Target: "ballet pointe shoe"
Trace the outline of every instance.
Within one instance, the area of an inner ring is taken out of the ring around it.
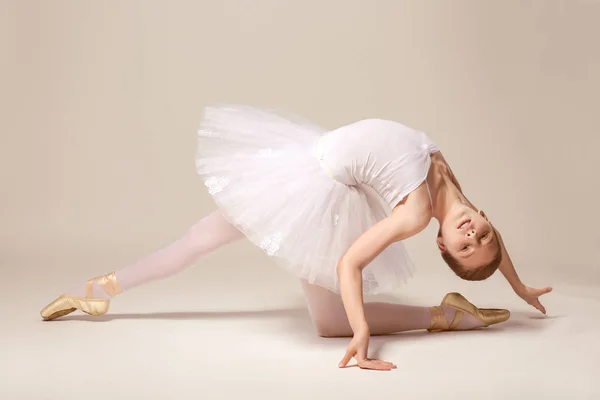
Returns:
[[[116,279],[114,270],[111,273],[91,279],[86,282],[86,293],[85,298],[76,297],[65,294],[60,296],[39,312],[44,320],[52,320],[69,314],[77,310],[93,316],[99,316],[108,312],[110,301],[109,299],[93,298],[93,285],[94,281],[111,297],[123,292]]]
[[[476,318],[486,327],[506,321],[510,318],[510,314],[509,310],[503,309],[480,309],[475,306],[459,293],[448,293],[443,299],[440,306],[430,307],[432,317],[429,332],[449,331],[456,330],[462,319],[464,312]],[[445,306],[454,309],[456,312],[453,320],[450,324],[447,320],[444,312],[442,306]]]

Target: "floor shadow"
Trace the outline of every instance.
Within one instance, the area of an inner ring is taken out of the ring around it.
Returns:
[[[248,319],[259,320],[270,319],[281,320],[282,324],[268,326],[270,335],[275,328],[277,332],[310,345],[346,345],[349,337],[325,338],[318,336],[307,309],[303,308],[250,310],[240,311],[211,311],[177,312],[133,313],[112,314],[96,317],[85,315],[69,315],[50,322],[84,321],[89,322],[105,322],[119,320],[217,320]],[[370,342],[370,353],[372,358],[377,358],[386,344],[399,340],[434,340],[441,335],[454,335],[467,336],[492,335],[508,331],[540,331],[545,329],[549,326],[544,322],[555,320],[564,316],[544,316],[529,312],[512,312],[509,321],[493,326],[465,331],[436,332],[432,333],[423,330],[411,331],[385,335],[374,335]]]
[[[292,336],[296,339],[300,339],[314,344],[323,338],[318,336],[307,309],[305,308],[291,308],[289,309],[245,310],[246,311],[211,311],[177,312],[133,313],[109,314],[95,317],[86,314],[82,315],[68,315],[52,321],[41,321],[45,323],[51,323],[75,321],[98,323],[120,320],[225,320],[244,319],[263,320],[267,319],[280,320],[284,323],[278,325],[276,329],[283,334]],[[273,331],[272,325],[269,332]]]
[[[166,312],[107,314],[102,316],[78,315],[68,315],[52,321],[43,321],[53,323],[60,322],[75,321],[98,322],[104,322],[118,320],[199,320],[249,318],[257,319],[274,318],[297,318],[308,317],[308,310],[301,308],[293,309],[252,310],[240,311],[206,311],[184,312]]]
[[[154,320],[158,319],[171,320],[198,320],[248,318],[257,319],[280,318],[310,320],[307,308],[298,308],[255,310],[233,311],[217,311],[167,312],[135,313],[107,314],[102,316],[76,315],[71,314],[52,321],[43,321],[54,323],[72,321],[103,322],[118,320]],[[485,329],[507,329],[511,328],[526,329],[543,329],[544,326],[534,321],[552,320],[565,317],[561,315],[547,316],[529,312],[511,312],[511,318],[507,321],[501,324],[495,325]],[[411,334],[414,332],[406,332],[406,334]]]

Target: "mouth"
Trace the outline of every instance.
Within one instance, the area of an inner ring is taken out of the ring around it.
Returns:
[[[469,225],[471,221],[471,219],[465,219],[461,221],[457,227],[457,229],[466,229]]]

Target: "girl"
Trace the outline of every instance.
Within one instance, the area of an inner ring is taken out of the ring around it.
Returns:
[[[204,255],[227,243],[246,237],[280,265],[301,280],[311,316],[318,333],[325,337],[353,336],[339,367],[344,367],[354,357],[362,369],[390,369],[395,367],[392,363],[367,358],[370,334],[386,334],[418,329],[433,331],[474,329],[506,321],[510,315],[508,310],[477,308],[458,293],[448,293],[439,306],[421,307],[363,301],[363,295],[391,292],[413,274],[414,266],[402,242],[425,229],[433,218],[440,222],[437,243],[444,260],[459,277],[468,280],[485,280],[499,268],[518,295],[545,314],[538,297],[552,288],[531,289],[519,280],[499,233],[484,214],[469,202],[439,149],[425,133],[389,120],[366,119],[329,131],[300,120],[271,111],[236,105],[207,107],[198,134],[196,169],[219,209],[198,221],[179,240],[125,268],[90,280],[60,296],[41,311],[44,320],[52,320],[78,310],[93,315],[106,314],[111,297],[142,284],[174,275]]]

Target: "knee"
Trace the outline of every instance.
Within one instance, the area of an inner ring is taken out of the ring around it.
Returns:
[[[348,323],[346,322],[323,318],[323,319],[315,318],[317,319],[313,319],[313,324],[315,328],[317,335],[324,338],[332,338],[347,337],[352,336],[352,333]]]
[[[332,330],[321,330],[317,329],[317,335],[322,338],[336,338],[347,337],[350,335],[344,334],[340,334],[336,331]]]
[[[205,242],[206,240],[198,229],[194,227],[190,227],[179,240],[180,243],[188,249],[192,253],[200,252],[206,247],[207,247]]]
[[[307,282],[303,282],[303,287],[305,294],[311,320],[318,336],[327,338],[336,337],[346,337],[352,335],[352,331],[347,318],[342,300],[340,296],[326,289]]]
[[[201,223],[198,223],[190,227],[189,227],[183,236],[182,241],[191,249],[203,252],[210,251],[214,248],[218,247],[219,242],[218,233]]]
[[[205,237],[206,235],[206,231],[199,223],[188,228],[183,237],[187,242],[192,243],[197,243],[202,241],[206,239]]]
[[[335,337],[335,333],[328,324],[315,322],[314,325],[316,332],[319,337],[328,338],[330,338]]]
[[[316,326],[316,332],[319,337],[324,338],[334,338],[339,336],[332,330],[318,326]]]

